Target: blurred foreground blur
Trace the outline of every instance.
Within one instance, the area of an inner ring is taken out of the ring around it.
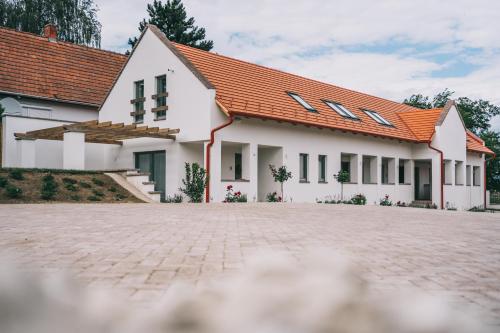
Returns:
[[[325,251],[315,251],[298,263],[290,258],[270,253],[251,260],[241,273],[222,279],[202,288],[179,284],[170,287],[165,299],[155,308],[144,311],[122,302],[105,291],[90,291],[78,285],[68,277],[61,275],[45,278],[20,272],[8,264],[3,264],[0,273],[0,333],[31,332],[43,333],[76,332],[181,333],[237,333],[327,333],[331,332],[356,333],[372,332],[377,333],[406,332],[410,333],[485,332],[473,315],[452,310],[444,301],[412,291],[405,291],[398,294],[374,294],[370,292],[368,282],[344,259],[336,257]]]

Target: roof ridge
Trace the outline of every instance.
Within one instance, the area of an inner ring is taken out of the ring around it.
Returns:
[[[170,42],[176,46],[185,47],[197,52],[205,53],[209,53],[216,56],[228,59],[242,63],[251,65],[255,66],[269,70],[296,77],[301,79],[305,79],[311,81],[321,84],[330,86],[363,95],[385,101],[393,103],[406,107],[410,108],[417,109],[416,107],[377,96],[347,88],[342,87],[331,83],[327,83],[319,80],[310,78],[278,69],[250,62],[250,61],[243,60],[213,52],[203,50],[187,45],[175,42]],[[397,111],[400,112],[406,112],[404,111]]]
[[[118,55],[118,56],[127,57],[127,55],[114,51],[89,46],[70,42],[58,39],[56,43],[62,45],[66,46],[79,48],[83,48],[94,51],[108,53]],[[6,27],[0,27],[0,31],[3,30],[14,33],[26,36],[27,37],[31,37],[39,39],[43,41],[49,42],[47,38],[41,35],[35,33],[22,31],[18,30],[14,28]]]

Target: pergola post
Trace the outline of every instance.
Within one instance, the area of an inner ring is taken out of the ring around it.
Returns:
[[[63,134],[63,169],[67,169],[82,170],[85,168],[85,133],[81,132],[73,131],[68,131]]]
[[[35,168],[36,164],[35,153],[35,146],[36,140],[32,138],[16,138],[17,143],[18,167],[25,168]]]

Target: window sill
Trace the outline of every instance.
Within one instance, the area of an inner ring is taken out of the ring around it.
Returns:
[[[163,121],[167,119],[165,118],[157,118],[159,119],[154,119],[154,121]]]
[[[445,185],[450,186],[454,184],[449,183],[445,183],[442,185]]]
[[[382,183],[382,185],[395,185],[395,183]]]
[[[245,179],[222,179],[221,182],[250,182],[249,180]]]
[[[326,181],[318,181],[319,184],[328,184],[328,182]]]
[[[346,182],[343,184],[359,184],[356,182]]]
[[[475,187],[480,187],[482,185],[472,185]]]
[[[137,121],[133,122],[133,124],[142,124],[145,122],[143,121]]]
[[[371,183],[368,183],[364,182],[361,184],[366,185],[376,185],[379,184],[375,182]]]
[[[464,186],[464,184],[454,184],[457,186]]]
[[[411,183],[399,183],[399,185],[411,185]]]
[[[311,183],[307,180],[299,180],[299,183]]]

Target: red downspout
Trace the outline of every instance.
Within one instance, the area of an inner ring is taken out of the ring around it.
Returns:
[[[219,130],[232,124],[234,120],[234,116],[229,114],[229,118],[227,122],[217,127],[212,129],[210,135],[210,141],[207,146],[206,149],[206,172],[208,180],[209,180],[206,187],[205,200],[206,203],[210,202],[210,156],[211,148],[214,142],[215,138],[215,133]]]
[[[494,155],[490,158],[488,159],[485,158],[484,163],[484,183],[484,208],[486,211],[487,207],[487,194],[486,196],[487,189],[486,184],[487,186],[486,168],[487,162],[488,161],[492,160],[496,158],[496,154],[492,154]]]
[[[428,145],[428,147],[433,150],[437,151],[440,155],[440,185],[441,189],[440,201],[440,208],[443,209],[444,209],[444,182],[443,178],[444,170],[444,161],[443,152],[440,150],[436,148],[431,146],[431,142],[429,140]]]

